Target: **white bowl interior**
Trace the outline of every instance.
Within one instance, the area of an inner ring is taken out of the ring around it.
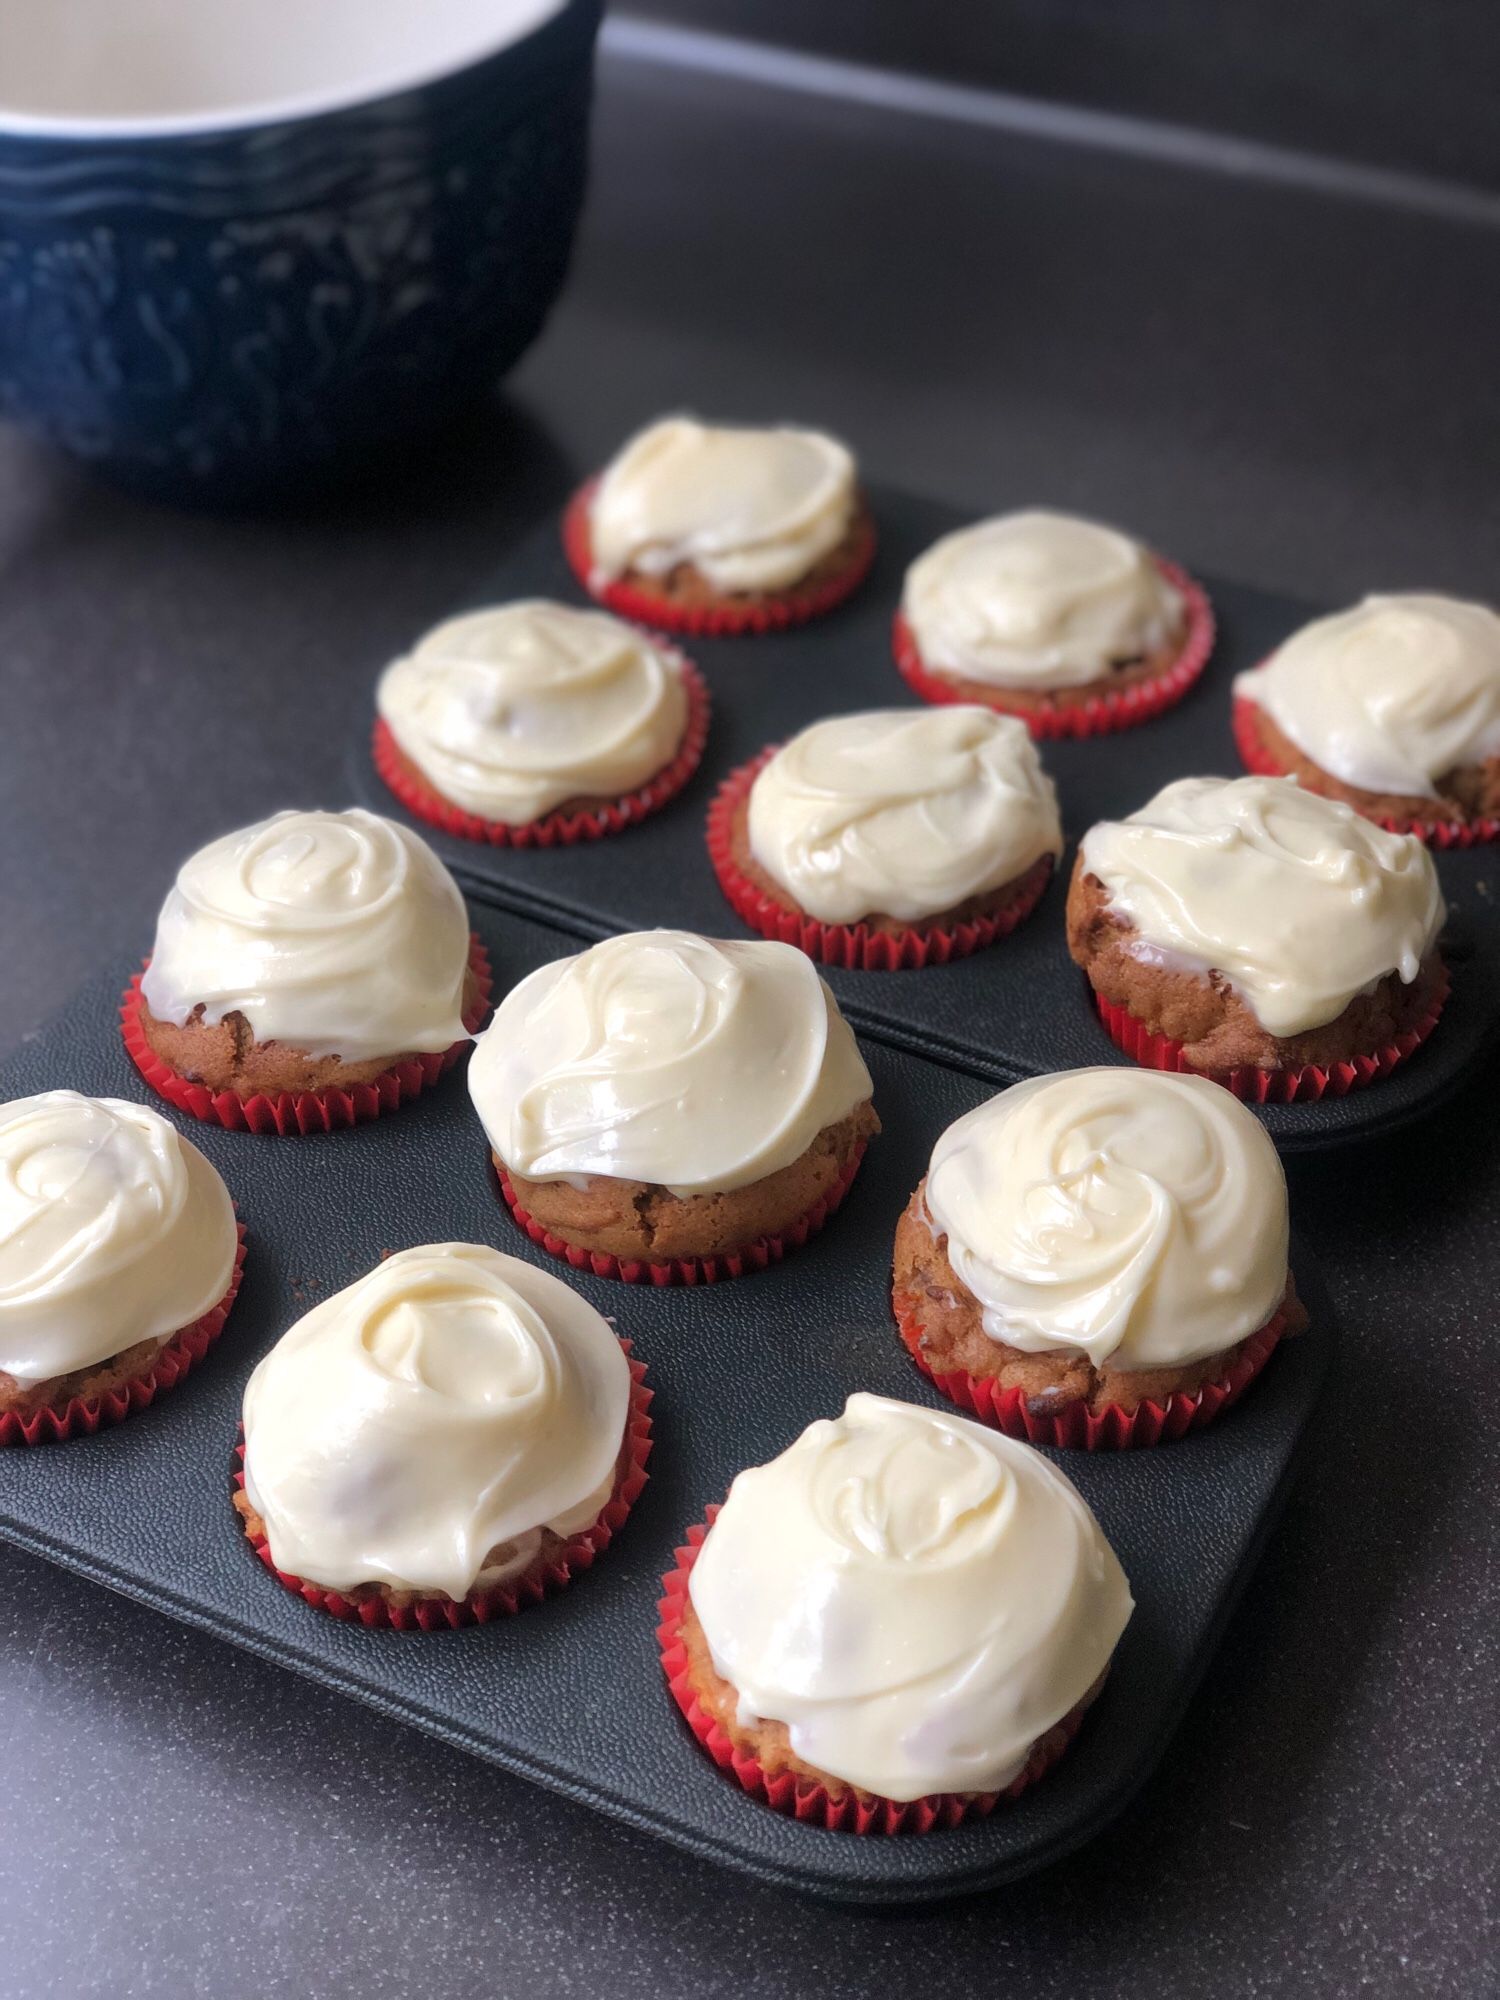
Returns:
[[[390,93],[437,77],[511,44],[563,9],[566,0],[4,0],[0,7],[0,130],[77,132],[192,130],[304,115]]]

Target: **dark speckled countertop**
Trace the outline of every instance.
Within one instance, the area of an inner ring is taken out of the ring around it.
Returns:
[[[0,441],[0,936],[0,1047],[13,1047],[106,956],[140,948],[175,861],[210,834],[280,803],[337,803],[352,685],[480,575],[500,547],[641,419],[677,403],[744,418],[798,416],[848,435],[874,475],[982,508],[1041,498],[1119,519],[1197,567],[1332,601],[1381,585],[1496,593],[1500,236],[1487,228],[656,69],[614,55],[603,63],[594,190],[574,281],[549,333],[485,423],[339,507],[260,521],[187,519],[112,496],[10,437]],[[1496,1991],[1495,1427],[1488,1410],[1500,1250],[1494,1068],[1456,1106],[1383,1147],[1295,1168],[1294,1213],[1337,1294],[1347,1336],[1307,1469],[1190,1714],[1152,1783],[1093,1846],[1015,1888],[922,1917],[852,1916],[749,1885],[613,1826],[34,1560],[0,1548],[0,1702],[6,1746],[0,1833],[0,1990],[6,1995],[652,1995],[877,1991],[1087,1996],[1474,1995]]]

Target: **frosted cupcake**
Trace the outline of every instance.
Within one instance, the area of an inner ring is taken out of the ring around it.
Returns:
[[[700,1743],[753,1794],[780,1810],[851,1832],[915,1832],[953,1823],[1032,1783],[1061,1753],[1100,1691],[1133,1606],[1126,1578],[1088,1507],[1067,1478],[1040,1454],[956,1415],[856,1393],[840,1418],[818,1421],[770,1463],[740,1473],[706,1532],[695,1530],[666,1583],[659,1638],[672,1692]]]
[[[878,1130],[869,1072],[830,992],[803,953],[777,943],[714,941],[681,931],[658,930],[619,936],[533,972],[508,994],[473,1052],[468,1084],[508,1203],[535,1242],[594,1272],[656,1282],[733,1275],[765,1265],[815,1231],[844,1197],[869,1140]]]
[[[709,695],[695,669],[674,649],[607,615],[530,600],[470,613],[440,625],[386,670],[378,686],[374,757],[383,779],[412,812],[453,835],[500,845],[547,845],[614,832],[643,818],[675,796],[695,770],[706,737]]]
[[[489,969],[454,880],[419,836],[388,820],[358,809],[343,812],[285,812],[212,842],[185,861],[163,906],[148,967],[126,996],[123,1025],[128,1049],[147,1080],[180,1108],[231,1127],[282,1131],[324,1129],[374,1116],[416,1094],[461,1054],[486,1011]]]
[[[1207,1079],[1110,1066],[1065,1072],[1017,1083],[945,1130],[895,1233],[893,1304],[903,1338],[920,1366],[959,1404],[1008,1431],[1040,1443],[1091,1446],[1154,1443],[1207,1421],[1232,1402],[1264,1364],[1280,1336],[1306,1324],[1288,1265],[1287,1191],[1276,1149],[1256,1116]]]
[[[56,1090],[0,1105],[0,1444],[42,1442],[118,1420],[179,1382],[219,1333],[238,1286],[241,1236],[230,1197],[215,1168],[160,1115],[141,1105]]]
[[[297,1321],[260,1362],[245,1389],[241,1475],[234,1502],[248,1536],[268,1568],[315,1607],[371,1625],[450,1627],[513,1611],[561,1586],[608,1544],[644,1483],[649,1431],[641,1373],[602,1316],[560,1279],[486,1247],[457,1243],[423,1246],[394,1255]]]
[[[1417,839],[1381,830],[1345,805],[1303,791],[1293,780],[1255,776],[1234,780],[1194,778],[1175,781],[1125,821],[1096,824],[1082,840],[1068,898],[1068,947],[1093,986],[1106,1027],[1122,1048],[1150,1066],[1212,1074],[1244,1096],[1293,1098],[1348,1088],[1386,1074],[1432,1031],[1448,987],[1437,939],[1446,913],[1431,856]]]
[[[717,799],[709,820],[709,854],[732,906],[755,928],[826,962],[878,969],[946,962],[1006,934],[1037,904],[1063,845],[1056,796],[1023,723],[969,704],[940,710],[881,711],[823,720],[732,776]]]
[[[874,552],[874,526],[858,488],[854,459],[844,445],[819,432],[782,427],[757,429],[714,427],[677,415],[655,422],[630,440],[600,476],[583,487],[564,520],[565,547],[573,568],[592,595],[610,608],[663,629],[721,633],[772,629],[798,623],[830,609],[853,591],[867,571]]]
[[[1500,833],[1500,616],[1486,606],[1429,594],[1369,597],[1354,608],[1306,625],[1258,667],[1235,680],[1235,730],[1243,757],[1252,771],[1294,775],[1308,789],[1345,802],[1381,824],[1433,838],[1439,845],[1460,844]]]
[[[986,520],[942,538],[909,568],[893,634],[897,661],[905,678],[926,700],[976,702],[1019,715],[1038,736],[1088,735],[1145,720],[1178,701],[1201,672],[1213,644],[1213,618],[1202,591],[1186,574],[1125,534],[1079,517],[1030,509]]]

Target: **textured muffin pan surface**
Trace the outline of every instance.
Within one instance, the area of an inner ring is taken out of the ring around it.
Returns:
[[[498,849],[445,836],[408,816],[373,770],[369,750],[378,662],[373,662],[351,721],[350,782],[359,801],[420,828],[472,892],[505,907],[529,911],[583,939],[666,923],[718,936],[753,936],[726,902],[709,864],[703,823],[716,788],[731,771],[823,715],[917,704],[891,657],[890,627],[907,565],[930,541],[973,518],[938,504],[879,488],[871,496],[882,539],[871,574],[845,607],[790,633],[716,640],[685,636],[676,642],[702,667],[715,699],[707,749],[695,779],[671,805],[646,823],[611,838],[547,850]],[[1211,578],[1202,578],[1216,609],[1219,642],[1200,682],[1175,709],[1136,728],[1092,739],[1041,744],[1042,759],[1058,784],[1068,845],[1056,878],[1034,913],[1010,936],[955,965],[889,973],[824,970],[852,1023],[996,1083],[1088,1063],[1124,1062],[1095,1016],[1091,993],[1065,949],[1063,905],[1077,841],[1093,821],[1132,812],[1173,777],[1241,774],[1231,728],[1231,682],[1321,608]],[[1451,913],[1446,937],[1454,985],[1442,1021],[1425,1047],[1387,1079],[1338,1099],[1257,1109],[1284,1151],[1311,1149],[1382,1133],[1428,1110],[1453,1091],[1500,1026],[1500,851],[1500,846],[1435,855]],[[544,522],[474,585],[473,606],[530,595],[587,603],[563,556],[558,521]]]
[[[182,1386],[116,1428],[56,1446],[0,1451],[0,1534],[26,1548],[696,1854],[823,1897],[870,1904],[915,1903],[1002,1883],[1054,1859],[1102,1828],[1151,1771],[1189,1699],[1277,1512],[1335,1339],[1331,1305],[1306,1252],[1294,1248],[1294,1268],[1314,1324],[1279,1350],[1239,1405],[1201,1434],[1142,1453],[1055,1454],[1095,1510],[1129,1577],[1138,1603],[1104,1693],[1063,1762],[1032,1790],[985,1821],[919,1837],[864,1838],[797,1824],[750,1800],[699,1751],[673,1705],[658,1662],[656,1602],[676,1544],[743,1466],[771,1456],[858,1388],[948,1408],[908,1360],[891,1321],[888,1293],[893,1228],[939,1132],[993,1087],[983,1079],[868,1037],[863,1041],[883,1126],[841,1211],[820,1237],[766,1273],[702,1288],[657,1289],[572,1274],[531,1245],[501,1206],[460,1068],[407,1108],[349,1132],[287,1139],[224,1132],[163,1108],[222,1171],[249,1230],[243,1289],[217,1347]],[[441,1239],[482,1241],[566,1276],[630,1338],[656,1392],[651,1479],[627,1523],[599,1563],[553,1600],[480,1628],[408,1635],[343,1625],[283,1591],[254,1556],[230,1507],[230,1469],[243,1385],[253,1365],[295,1318],[399,1248]],[[117,1000],[132,966],[121,963],[88,987],[0,1072],[5,1099],[57,1086],[153,1102],[119,1041]],[[577,941],[525,918],[477,913],[500,992]]]

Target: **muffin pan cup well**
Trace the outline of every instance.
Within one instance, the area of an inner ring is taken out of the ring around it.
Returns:
[[[974,516],[887,489],[870,493],[881,542],[870,574],[845,605],[796,631],[691,641],[691,653],[713,691],[714,715],[702,764],[680,796],[645,823],[609,840],[540,852],[492,848],[419,827],[469,890],[496,905],[532,914],[586,941],[623,930],[670,924],[716,936],[753,936],[718,886],[704,827],[716,790],[731,773],[813,721],[829,714],[915,705],[891,654],[891,625],[907,565],[930,542]],[[1135,810],[1173,777],[1241,772],[1231,725],[1231,681],[1321,608],[1209,578],[1219,637],[1203,675],[1177,706],[1124,734],[1041,744],[1042,760],[1057,782],[1069,847],[1037,908],[1014,931],[957,962],[888,971],[824,969],[851,1023],[996,1084],[1088,1063],[1124,1062],[1098,1018],[1087,984],[1067,955],[1062,915],[1074,844],[1094,821]],[[1454,1091],[1500,1027],[1500,846],[1435,854],[1451,914],[1445,946],[1454,986],[1441,1023],[1426,1045],[1396,1072],[1346,1096],[1255,1107],[1285,1151],[1319,1148],[1384,1132],[1423,1113]],[[472,583],[470,606],[537,594],[587,604],[564,554],[555,516]],[[386,660],[371,659],[363,676],[352,671],[348,777],[357,801],[399,819],[410,817],[375,773],[369,750],[375,681]],[[419,635],[392,633],[392,656]],[[1024,496],[996,493],[995,506]]]
[[[510,1619],[434,1633],[371,1630],[323,1615],[280,1587],[256,1556],[231,1505],[231,1463],[245,1381],[256,1361],[295,1318],[395,1250],[431,1240],[477,1240],[556,1271],[501,1207],[461,1066],[395,1117],[289,1144],[168,1114],[224,1175],[250,1230],[242,1288],[222,1336],[184,1383],[118,1428],[0,1457],[0,1533],[17,1544],[704,1858],[829,1899],[873,1905],[919,1904],[1015,1879],[1078,1845],[1114,1817],[1156,1764],[1215,1646],[1283,1498],[1335,1339],[1333,1313],[1310,1257],[1294,1244],[1293,1265],[1313,1326],[1280,1346],[1239,1404],[1203,1433],[1148,1451],[1061,1457],[1119,1553],[1138,1603],[1103,1693],[1058,1768],[986,1818],[912,1838],[853,1838],[768,1811],[704,1754],[678,1712],[660,1666],[657,1603],[676,1548],[744,1466],[768,1459],[857,1388],[948,1408],[912,1365],[890,1315],[893,1228],[942,1128],[989,1094],[992,1083],[869,1036],[863,1043],[883,1124],[840,1211],[817,1239],[776,1267],[714,1287],[635,1287],[576,1271],[568,1279],[628,1337],[655,1391],[649,1480],[609,1548],[566,1590]],[[115,1010],[129,967],[110,966],[0,1071],[6,1098],[60,1085],[151,1102],[120,1041]],[[474,911],[501,991],[577,941],[525,919]]]

